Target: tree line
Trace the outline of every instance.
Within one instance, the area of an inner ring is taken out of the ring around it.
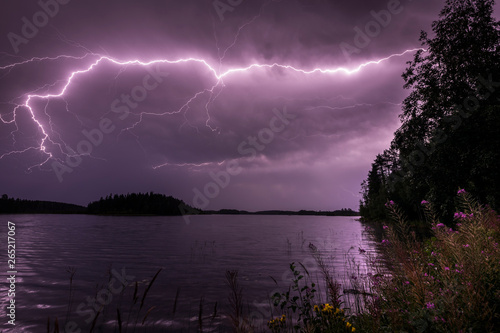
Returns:
[[[308,210],[294,211],[284,211],[276,210],[268,211],[250,212],[242,210],[231,209],[211,210],[202,210],[189,206],[182,201],[171,196],[150,192],[148,193],[110,194],[95,201],[89,203],[87,207],[63,203],[44,201],[35,201],[10,198],[5,194],[0,198],[0,214],[15,214],[19,213],[28,214],[46,213],[47,214],[68,214],[72,213],[79,214],[110,215],[145,215],[178,216],[188,214],[200,214],[207,215],[211,214],[236,215],[242,214],[269,215],[312,215],[335,216],[357,216],[360,214],[354,211],[350,208],[332,211],[312,211]]]
[[[433,38],[423,31],[420,37],[423,49],[417,52],[402,75],[405,82],[404,88],[411,90],[404,102],[400,116],[401,125],[395,133],[389,148],[377,155],[366,178],[362,184],[362,199],[360,203],[360,214],[367,220],[381,220],[387,218],[384,205],[389,199],[397,202],[412,219],[421,217],[420,202],[424,200],[432,202],[443,221],[451,221],[458,188],[465,188],[479,200],[498,210],[500,203],[500,45],[500,24],[493,16],[494,0],[448,0],[438,19],[432,23]]]
[[[191,212],[196,211],[196,209],[188,206],[181,200],[161,194],[151,192],[147,193],[135,193],[123,195],[111,194],[104,198],[102,196],[100,200],[89,203],[87,207],[87,212],[90,214],[109,215],[156,215],[175,216],[182,215],[183,211],[180,210],[180,207],[188,208],[187,210]]]
[[[86,208],[78,205],[55,202],[9,198],[7,194],[3,194],[0,200],[0,213],[7,214],[80,214],[86,212]]]

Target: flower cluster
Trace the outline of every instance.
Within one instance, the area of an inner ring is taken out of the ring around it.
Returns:
[[[457,219],[473,218],[474,217],[474,213],[466,214],[462,212],[458,212],[454,214],[454,218]]]
[[[467,193],[465,189],[459,189],[457,193],[458,195]]]
[[[321,320],[322,324],[324,325],[323,328],[340,328],[344,327],[349,332],[355,332],[356,330],[350,322],[346,320],[346,318],[344,314],[344,310],[339,308],[334,308],[331,304],[326,303],[321,305],[314,305],[313,309],[316,314],[317,318]]]
[[[282,316],[271,320],[271,321],[268,322],[268,326],[273,332],[278,331],[282,328],[284,328],[286,323],[286,315],[283,314]]]
[[[321,308],[317,305],[314,306],[314,311],[318,313],[322,312],[324,314],[334,314],[336,315],[340,313],[343,313],[343,310],[341,309],[336,308],[334,313],[334,307],[332,306],[328,303],[325,304],[321,305]]]
[[[383,230],[382,245],[391,244],[386,248],[387,258],[393,260],[398,264],[386,275],[386,265],[380,265],[377,259],[370,260],[371,272],[366,274],[373,294],[373,302],[368,304],[368,312],[371,316],[352,316],[339,323],[332,332],[351,332],[346,326],[347,321],[356,323],[357,331],[370,327],[375,332],[412,332],[425,321],[432,326],[432,332],[464,332],[473,326],[475,331],[489,332],[496,327],[498,312],[486,310],[498,304],[500,257],[500,216],[488,207],[481,206],[462,188],[458,193],[457,201],[460,208],[456,210],[453,229],[440,222],[430,203],[425,200],[421,201],[427,224],[433,228],[432,237],[425,237],[422,241],[415,237],[398,238],[398,233],[393,233]],[[395,207],[390,207],[393,219],[403,227],[407,222]],[[478,321],[478,313],[484,318]]]

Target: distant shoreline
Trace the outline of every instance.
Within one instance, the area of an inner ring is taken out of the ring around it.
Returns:
[[[109,196],[98,201],[90,203],[87,207],[78,205],[51,201],[30,200],[9,198],[4,195],[0,198],[0,215],[41,214],[93,215],[102,216],[163,216],[206,215],[277,215],[300,216],[347,216],[360,217],[359,213],[350,209],[345,209],[330,211],[324,211],[302,210],[298,211],[278,210],[269,210],[252,212],[243,210],[231,209],[209,210],[205,210],[189,207],[181,200],[159,194],[155,194],[151,192],[150,194],[127,194],[127,196]],[[130,200],[140,201],[138,206],[130,206]],[[98,204],[102,205],[107,204],[107,208],[94,208]],[[166,208],[159,213],[158,208]],[[124,200],[129,200],[128,202],[123,203]],[[120,204],[116,203],[121,200]]]

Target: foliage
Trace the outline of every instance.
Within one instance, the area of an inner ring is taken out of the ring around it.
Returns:
[[[292,273],[292,283],[288,291],[281,293],[275,293],[272,298],[273,305],[284,313],[280,316],[268,322],[269,329],[274,333],[291,331],[294,332],[309,332],[313,333],[328,332],[355,332],[356,328],[348,320],[344,313],[343,309],[333,306],[329,303],[316,303],[317,297],[316,283],[309,283],[307,278],[308,274],[306,269],[306,275],[302,275],[293,262],[289,266]],[[336,296],[333,300],[334,304],[338,304],[338,300]],[[294,315],[299,315],[296,319]]]
[[[385,236],[383,242],[386,264],[380,264],[374,267],[378,274],[371,275],[371,289],[375,296],[367,307],[367,312],[352,320],[359,331],[376,332],[400,331],[409,332],[490,332],[497,328],[500,321],[500,219],[491,208],[481,206],[464,190],[460,190],[457,199],[459,211],[454,214],[455,228],[448,228],[436,218],[431,204],[422,200],[427,221],[433,232],[433,237],[423,243],[416,240],[408,231],[406,222],[400,209],[394,202],[386,204],[390,213],[396,219],[395,224],[384,228]]]
[[[386,187],[388,173],[384,168],[384,161],[382,161],[382,156],[378,155],[375,162],[372,164],[372,168],[368,174],[368,178],[362,183],[363,197],[360,207],[360,215],[366,219],[374,221],[377,220],[382,220],[386,217],[386,213],[383,207],[383,205],[387,200],[388,191]]]
[[[86,212],[86,208],[81,206],[70,204],[46,201],[38,201],[10,198],[5,194],[3,194],[0,200],[0,214],[57,214],[61,213],[68,214],[80,214]]]
[[[418,198],[426,197],[434,203],[438,215],[442,216],[447,223],[451,222],[454,207],[453,194],[457,186],[466,187],[483,202],[487,202],[495,209],[499,209],[500,185],[500,175],[497,165],[500,158],[500,104],[500,62],[500,33],[499,24],[492,16],[494,0],[448,0],[438,19],[431,25],[435,36],[431,38],[423,31],[420,39],[425,50],[418,51],[403,74],[406,89],[412,90],[403,103],[403,111],[400,116],[402,123],[397,131],[389,149],[377,156],[363,185],[363,198],[360,209],[361,215],[368,219],[382,219],[387,216],[377,207],[389,197],[399,202],[402,208],[413,218],[419,218]]]
[[[167,196],[151,192],[149,193],[135,193],[124,195],[110,195],[105,198],[101,197],[99,201],[92,202],[88,204],[88,213],[93,214],[133,215],[182,215],[183,211],[197,212],[197,210],[188,206],[182,201],[169,196]]]

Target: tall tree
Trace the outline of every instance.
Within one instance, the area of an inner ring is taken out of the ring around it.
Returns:
[[[481,199],[498,208],[500,191],[498,164],[500,160],[500,119],[499,106],[500,82],[500,24],[492,17],[494,0],[448,0],[438,19],[431,25],[435,37],[430,38],[426,32],[422,32],[420,39],[425,50],[418,51],[403,75],[406,89],[412,90],[403,103],[403,111],[400,116],[402,124],[395,134],[391,149],[397,160],[392,166],[388,183],[389,195],[400,199],[416,213],[417,202],[424,198],[434,201],[445,216],[450,216],[453,208],[453,197],[458,187],[466,187]]]
[[[365,218],[371,220],[380,220],[386,217],[384,205],[388,197],[386,185],[386,175],[384,172],[384,168],[386,165],[382,155],[378,155],[374,163],[372,163],[372,168],[368,174],[368,178],[362,183],[363,191],[363,199],[360,205],[360,214]]]

